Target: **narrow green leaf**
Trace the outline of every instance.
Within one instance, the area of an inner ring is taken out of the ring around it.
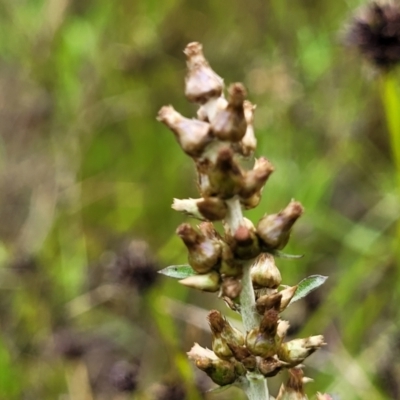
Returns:
[[[207,393],[211,393],[216,394],[220,393],[231,387],[236,386],[235,384],[228,384],[230,385],[220,386],[216,387],[211,389],[207,391]]]
[[[270,253],[279,258],[288,259],[299,259],[305,256],[303,255],[297,255],[287,254],[282,252],[278,250],[274,250]]]
[[[298,300],[303,298],[311,292],[321,286],[328,278],[327,276],[317,275],[312,275],[302,280],[298,285],[298,287],[290,303],[290,304]]]
[[[178,279],[183,279],[197,274],[192,268],[190,265],[174,265],[165,268],[157,272],[166,276]]]
[[[237,378],[237,379],[234,383],[223,386],[218,386],[207,391],[207,393],[211,393],[215,394],[220,393],[232,387],[236,387],[241,388],[244,392],[249,387],[249,383],[246,377],[242,376]]]

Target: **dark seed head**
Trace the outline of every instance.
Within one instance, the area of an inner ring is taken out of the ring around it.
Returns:
[[[110,379],[111,383],[116,390],[120,392],[133,392],[137,386],[137,382],[138,368],[131,364],[126,361],[117,361],[112,367],[110,371]]]
[[[400,60],[400,7],[396,4],[392,3],[380,4],[376,1],[359,10],[361,11],[354,17],[347,31],[345,41],[347,45],[358,48],[361,54],[380,68],[387,69],[396,65]]]
[[[155,284],[157,276],[158,265],[150,253],[148,244],[144,241],[134,240],[116,256],[110,267],[111,273],[117,282],[129,286],[134,287],[141,292],[145,291]]]
[[[54,342],[54,347],[55,353],[67,359],[77,359],[81,357],[86,353],[87,349],[87,343],[84,337],[79,333],[70,329],[61,329],[55,333],[53,338]]]

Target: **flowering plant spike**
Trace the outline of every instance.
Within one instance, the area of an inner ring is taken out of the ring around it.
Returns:
[[[287,385],[283,385],[276,399],[306,399],[302,385],[310,379],[303,377],[302,364],[305,359],[325,344],[322,335],[286,341],[289,323],[281,319],[280,314],[296,297],[296,292],[301,288],[300,298],[323,283],[326,278],[314,275],[301,285],[281,287],[282,277],[274,259],[287,244],[293,225],[305,210],[298,201],[293,200],[282,210],[276,213],[266,214],[256,225],[243,216],[243,210],[254,208],[259,204],[263,188],[275,167],[264,157],[257,158],[251,170],[244,169],[242,161],[252,156],[257,146],[253,125],[255,107],[246,99],[247,93],[242,83],[234,83],[228,87],[228,98],[224,98],[224,80],[214,72],[205,58],[200,43],[189,43],[184,51],[187,58],[188,71],[185,80],[185,94],[188,100],[199,105],[196,119],[185,118],[170,106],[162,106],[157,118],[173,132],[180,147],[195,163],[200,198],[181,200],[175,199],[172,208],[202,221],[196,228],[186,223],[179,225],[177,233],[187,248],[189,265],[169,267],[160,272],[166,275],[183,278],[179,282],[188,287],[210,292],[217,292],[229,307],[241,313],[244,329],[243,333],[234,328],[219,311],[211,310],[208,316],[212,337],[212,351],[195,344],[188,354],[189,358],[219,386],[235,385],[240,386],[251,400],[269,400],[267,378],[277,375],[282,370],[289,369],[289,379]],[[212,221],[222,221],[224,232],[220,233],[214,227]]]

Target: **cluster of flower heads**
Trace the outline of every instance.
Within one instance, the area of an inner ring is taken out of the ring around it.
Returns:
[[[346,43],[359,49],[360,53],[379,68],[390,69],[400,62],[400,8],[399,4],[392,1],[374,1],[360,9],[349,25],[346,37]]]
[[[325,341],[321,335],[284,342],[285,337],[289,326],[288,322],[279,319],[279,304],[280,294],[271,297],[271,303],[267,306],[259,327],[251,330],[245,335],[234,327],[216,309],[210,312],[208,318],[212,334],[212,350],[206,349],[196,343],[187,355],[193,360],[198,368],[204,371],[217,385],[224,386],[239,382],[250,372],[260,373],[266,378],[274,376],[284,368],[289,369],[289,380],[287,385],[282,385],[280,392],[276,400],[303,400],[308,398],[304,395],[303,384],[311,380],[302,376],[302,361],[323,345]],[[321,396],[317,398],[322,400],[331,398]]]
[[[245,170],[240,163],[240,159],[251,155],[257,146],[252,123],[255,106],[245,99],[246,91],[241,83],[232,84],[228,89],[229,95],[228,101],[223,94],[223,80],[211,69],[202,52],[202,46],[198,43],[190,43],[186,48],[188,70],[185,94],[188,99],[201,105],[198,111],[198,119],[189,119],[182,116],[170,106],[162,107],[157,118],[167,125],[174,133],[177,140],[184,152],[194,159],[198,175],[198,187],[202,197],[198,199],[174,200],[173,208],[205,221],[199,225],[197,230],[188,224],[183,224],[178,227],[177,232],[189,250],[189,263],[198,274],[182,281],[184,285],[211,292],[222,289],[223,294],[231,298],[236,298],[240,291],[240,286],[233,290],[232,280],[240,281],[243,263],[247,260],[253,259],[262,253],[282,249],[288,241],[291,227],[304,210],[301,204],[293,200],[282,212],[264,216],[255,227],[250,220],[243,218],[242,222],[234,231],[227,221],[232,217],[228,202],[234,199],[239,199],[241,206],[247,209],[254,208],[259,204],[263,187],[274,168],[266,158],[261,157],[255,161],[253,169]],[[268,274],[279,274],[278,270],[263,263],[258,266],[259,271],[254,267],[253,281],[256,285],[262,287],[277,287],[280,283],[280,278],[273,277],[274,283],[270,286]],[[226,235],[222,238],[210,221],[223,220]]]
[[[218,311],[210,311],[208,318],[212,333],[212,350],[205,349],[196,344],[188,354],[198,368],[206,372],[214,382],[222,386],[231,384],[253,371],[268,377],[274,376],[283,368],[293,369],[288,385],[282,388],[278,399],[302,399],[306,397],[288,397],[288,393],[295,391],[299,396],[303,394],[301,364],[304,359],[325,344],[322,335],[283,342],[290,324],[280,319],[280,313],[287,307],[296,291],[296,286],[277,290],[281,284],[281,275],[275,263],[273,255],[287,244],[293,224],[303,213],[303,206],[298,201],[291,201],[287,207],[278,213],[265,215],[255,227],[250,220],[242,217],[241,210],[254,208],[259,204],[263,187],[274,169],[271,163],[263,157],[256,160],[252,169],[244,169],[242,160],[252,155],[257,144],[253,128],[253,115],[255,108],[246,98],[246,91],[242,83],[234,83],[228,89],[228,100],[224,96],[223,80],[213,71],[204,57],[201,44],[195,42],[189,44],[184,51],[187,57],[188,72],[185,81],[185,93],[188,100],[200,105],[196,119],[185,118],[170,106],[165,106],[159,111],[158,118],[171,129],[184,152],[195,161],[200,199],[174,200],[173,208],[203,221],[196,229],[186,223],[180,225],[176,231],[188,249],[188,261],[196,274],[181,280],[184,285],[201,290],[219,293],[232,309],[239,307],[236,301],[241,291],[241,280],[244,266],[254,259],[249,273],[256,293],[256,309],[261,321],[258,327],[244,334],[232,327]],[[212,221],[223,221],[224,236],[217,232]]]

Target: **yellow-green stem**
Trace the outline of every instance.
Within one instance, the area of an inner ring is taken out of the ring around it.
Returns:
[[[381,85],[381,93],[389,135],[393,160],[395,165],[397,182],[398,188],[400,184],[400,101],[397,84],[394,75],[390,73],[382,74]]]
[[[386,120],[389,136],[393,160],[395,172],[396,195],[400,201],[400,102],[399,87],[396,79],[393,73],[387,72],[381,76],[381,94]],[[400,249],[399,245],[400,239],[400,219],[397,219],[396,224],[396,230],[393,245],[393,251],[395,259],[397,274],[400,274]]]

